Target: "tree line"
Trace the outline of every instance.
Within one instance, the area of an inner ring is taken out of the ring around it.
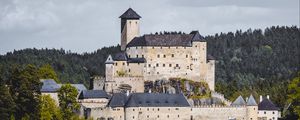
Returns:
[[[287,94],[289,93],[288,86],[299,70],[299,58],[300,54],[299,50],[300,42],[300,29],[296,26],[274,26],[263,29],[249,29],[245,31],[239,30],[232,32],[215,34],[215,35],[204,36],[205,40],[207,41],[208,53],[216,58],[216,91],[224,94],[227,99],[234,100],[238,95],[249,96],[249,94],[253,94],[257,99],[259,95],[270,95],[271,100],[281,108],[283,109],[288,103],[288,98]],[[104,76],[105,72],[105,66],[104,62],[109,54],[114,54],[120,52],[120,46],[103,47],[91,53],[85,53],[81,54],[75,53],[61,49],[26,49],[10,52],[0,56],[0,68],[3,70],[1,76],[5,82],[10,81],[9,73],[10,68],[15,65],[26,66],[27,64],[31,64],[40,67],[45,64],[50,64],[56,72],[58,80],[63,83],[82,83],[88,86],[90,77],[96,75]]]

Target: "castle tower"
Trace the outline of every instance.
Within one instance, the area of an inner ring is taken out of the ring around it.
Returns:
[[[253,96],[251,94],[248,100],[247,101],[247,105],[246,103],[247,107],[246,105],[247,113],[247,119],[250,120],[257,120],[258,114],[257,115],[258,111],[258,106]]]
[[[129,8],[126,12],[122,14],[119,18],[121,18],[121,51],[125,51],[126,49],[126,45],[135,37],[139,36],[139,19],[141,18],[133,9]]]
[[[105,63],[105,68],[106,66],[105,71],[106,81],[111,81],[113,79],[114,73],[114,65],[113,67],[114,63],[114,62],[111,55],[109,55]]]

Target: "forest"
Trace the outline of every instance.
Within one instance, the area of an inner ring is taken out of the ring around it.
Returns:
[[[208,54],[212,55],[216,60],[216,91],[224,94],[226,98],[233,100],[240,95],[247,96],[252,93],[257,99],[259,95],[270,95],[271,100],[281,108],[283,109],[287,105],[288,93],[288,86],[293,78],[297,76],[299,69],[300,49],[299,51],[300,41],[300,29],[296,26],[274,26],[263,29],[249,29],[245,31],[239,30],[234,32],[220,33],[213,35],[204,36],[205,39],[208,45]],[[1,83],[6,83],[10,81],[10,74],[12,70],[12,66],[18,65],[22,67],[27,66],[29,64],[39,67],[49,64],[53,68],[57,75],[57,79],[62,83],[83,83],[88,87],[91,76],[104,76],[105,72],[105,68],[104,63],[108,55],[120,52],[120,46],[103,47],[91,53],[84,53],[80,54],[62,49],[39,49],[31,48],[20,50],[15,50],[0,56]]]

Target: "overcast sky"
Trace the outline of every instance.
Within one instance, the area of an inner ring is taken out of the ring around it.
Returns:
[[[290,26],[295,25],[299,26],[299,0],[213,0],[122,0],[0,0],[0,54],[4,54],[7,52],[27,48],[61,48],[75,52],[81,53],[86,52],[92,52],[104,46],[110,46],[120,44],[120,20],[118,17],[130,7],[132,8],[142,17],[140,25],[141,34],[153,33],[161,31],[182,31],[188,33],[193,30],[198,30],[204,36],[222,32],[236,31],[238,29],[246,30],[249,28],[264,28],[276,25]]]

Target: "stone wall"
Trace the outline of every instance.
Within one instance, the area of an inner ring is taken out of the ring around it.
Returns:
[[[109,93],[118,92],[119,92],[118,89],[121,84],[127,84],[131,86],[132,88],[131,87],[131,92],[144,92],[144,81],[143,77],[114,77],[112,81],[106,81],[105,84],[105,91]]]

